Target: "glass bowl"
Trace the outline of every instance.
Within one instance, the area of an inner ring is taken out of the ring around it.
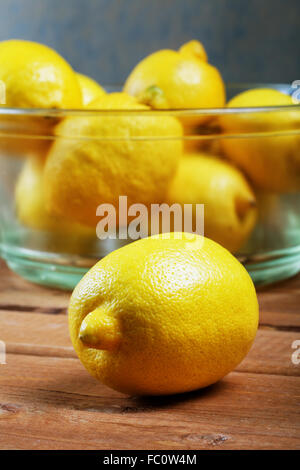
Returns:
[[[133,152],[141,157],[135,160],[135,172],[142,178],[155,167],[154,183],[161,188],[160,171],[155,164],[155,158],[161,158],[173,148],[170,142],[178,142],[186,153],[193,153],[193,157],[219,159],[224,164],[233,167],[254,194],[251,210],[255,211],[255,220],[246,235],[232,251],[245,266],[256,285],[267,284],[295,275],[300,269],[300,105],[278,106],[257,108],[154,110],[44,110],[0,108],[0,254],[11,269],[28,280],[42,284],[71,290],[91,266],[110,252],[132,241],[134,237],[126,236],[119,226],[111,233],[99,235],[96,212],[94,222],[86,224],[81,216],[77,221],[71,206],[76,202],[79,212],[95,211],[95,207],[88,207],[81,195],[88,188],[92,194],[96,185],[106,185],[113,197],[126,196],[126,190],[121,191],[122,184],[111,184],[109,179],[113,173],[118,183],[118,163],[122,157],[124,178],[124,166],[128,158],[127,180],[132,184],[130,172],[130,156]],[[204,233],[222,244],[223,238],[227,249],[236,236],[230,224],[230,213],[226,211],[225,199],[233,197],[239,223],[243,225],[244,209],[239,209],[239,197],[223,190],[227,179],[222,177],[215,186],[207,184],[208,193],[191,202],[204,205]],[[65,166],[66,185],[62,183],[56,187],[55,200],[70,199],[70,211],[65,204],[59,215],[52,213],[44,193],[48,193],[48,184],[44,174],[44,167],[51,154],[59,148],[64,152],[75,151],[76,168]],[[96,165],[97,159],[91,156],[97,150],[110,168],[110,174],[105,170],[98,180],[84,179],[85,190],[78,185],[78,192],[74,187],[78,170],[84,174],[86,164]],[[164,123],[171,118],[179,122],[185,129],[184,136],[165,132]],[[227,87],[227,98],[231,97],[244,90],[262,85],[231,85]],[[173,195],[173,202],[190,203],[190,185],[187,181],[179,202]],[[137,204],[143,203],[148,189],[145,183],[145,188],[130,201]],[[295,90],[287,85],[266,85],[290,94]],[[154,118],[160,123],[153,136],[149,130]],[[167,204],[161,192],[151,203]],[[211,178],[205,171],[197,176],[203,181]],[[174,170],[167,184],[172,185],[177,174]],[[154,156],[140,166],[146,153]],[[108,201],[98,200],[99,206]],[[218,235],[213,230],[218,225]],[[71,125],[60,126],[68,121]],[[82,130],[77,133],[77,124]],[[165,194],[169,191],[165,183]]]

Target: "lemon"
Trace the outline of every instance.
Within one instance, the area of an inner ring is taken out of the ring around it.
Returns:
[[[246,138],[227,138],[222,140],[222,147],[228,158],[235,162],[246,174],[257,188],[280,193],[300,190],[300,106],[285,110],[271,110],[266,113],[251,112],[239,114],[224,115],[220,117],[220,123],[226,133],[233,134],[253,134]],[[289,106],[293,104],[292,97],[273,89],[262,88],[245,91],[233,98],[228,104],[228,108],[276,106]],[[287,135],[279,135],[283,132],[287,132]]]
[[[71,67],[60,55],[50,48],[44,45],[28,41],[18,40],[9,40],[0,42],[0,80],[5,83],[6,95],[6,106],[24,108],[67,108],[80,107],[82,103],[81,93],[78,81],[75,73]]]
[[[82,96],[83,106],[87,106],[88,105],[99,97],[105,93],[105,91],[96,81],[85,75],[78,73],[77,72],[77,77],[81,90]]]
[[[37,231],[35,236],[30,231],[30,240],[34,240],[34,248],[43,251],[48,251],[56,253],[68,253],[76,256],[80,255],[87,256],[87,253],[91,253],[95,250],[96,234],[96,230],[77,223],[71,223],[61,217],[49,214],[45,208],[43,180],[44,159],[39,156],[25,158],[25,162],[17,180],[15,192],[15,198],[16,214],[19,221],[23,226],[32,230]]]
[[[132,97],[124,93],[104,94],[89,106],[105,110],[92,116],[80,117],[71,117],[63,121],[56,129],[56,133],[59,137],[50,150],[45,167],[44,180],[46,203],[49,211],[78,222],[94,226],[97,222],[96,209],[101,203],[112,204],[118,213],[119,195],[128,196],[128,206],[137,203],[149,205],[164,200],[168,186],[176,170],[182,151],[182,128],[177,119],[172,117],[145,113],[149,108],[140,104]],[[107,113],[108,110],[124,110]]]
[[[249,351],[255,336],[258,324],[258,305],[254,286],[244,267],[225,249],[211,240],[197,235],[175,233],[156,236],[139,240],[113,252],[96,264],[83,278],[73,292],[69,306],[69,327],[73,345],[82,363],[93,376],[112,388],[128,394],[151,395],[179,393],[207,386],[219,380],[236,367]]]
[[[30,228],[47,231],[60,234],[77,234],[95,235],[95,231],[90,228],[77,224],[71,224],[63,218],[50,214],[46,211],[44,197],[43,174],[45,163],[44,159],[34,157],[26,159],[23,166],[16,183],[15,196],[17,217],[21,223]]]
[[[193,204],[193,217],[195,221],[195,204],[204,204],[204,234],[234,253],[246,242],[254,227],[257,215],[255,196],[244,176],[239,170],[217,157],[203,153],[196,154],[187,154],[181,161],[175,177],[170,187],[167,199],[170,205],[174,203],[187,204]]]
[[[77,108],[82,106],[82,99],[80,87],[75,73],[67,62],[55,51],[44,45],[28,41],[17,40],[0,41],[0,80],[5,86],[5,107],[26,108]],[[38,116],[21,115],[1,115],[1,131],[4,135],[0,138],[0,150],[20,156],[33,152],[40,155],[46,152],[51,142],[50,138],[54,126],[57,122],[57,118]]]
[[[206,53],[203,46],[200,42],[193,40],[183,45],[178,51],[170,50],[160,50],[144,58],[132,71],[126,81],[124,89],[127,93],[137,97],[140,101],[148,104],[154,108],[198,108],[221,107],[225,105],[225,94],[223,81],[218,69],[208,63]],[[184,119],[185,125],[189,127],[207,120],[207,116],[203,115]]]

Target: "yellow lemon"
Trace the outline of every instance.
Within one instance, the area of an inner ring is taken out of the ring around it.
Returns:
[[[244,176],[239,170],[217,157],[203,153],[187,154],[181,161],[175,177],[170,187],[167,200],[169,204],[178,203],[182,205],[187,204],[193,204],[191,217],[195,220],[195,204],[204,204],[204,234],[234,253],[246,242],[254,227],[257,215],[255,196]]]
[[[118,201],[120,195],[128,197],[128,205],[136,203],[149,204],[163,201],[169,184],[176,170],[182,150],[182,127],[176,118],[145,112],[150,108],[140,104],[132,97],[124,93],[104,94],[89,106],[104,110],[85,117],[71,117],[63,121],[56,129],[56,135],[60,136],[51,148],[47,160],[44,175],[45,194],[47,207],[52,212],[82,223],[94,226],[97,221],[96,210],[99,205],[105,203],[113,205],[118,213]]]
[[[226,133],[236,135],[240,138],[227,138],[222,140],[222,147],[228,158],[235,162],[246,174],[257,188],[277,192],[283,192],[296,191],[300,189],[300,106],[289,109],[273,110],[266,112],[260,112],[237,113],[220,116],[220,123]],[[277,106],[288,106],[293,105],[292,97],[273,89],[262,88],[249,90],[242,93],[233,98],[228,104],[229,108]],[[249,137],[241,137],[241,134],[250,134]]]
[[[44,45],[28,41],[18,40],[9,40],[0,42],[0,80],[5,84],[6,96],[6,106],[10,107],[29,108],[69,108],[80,107],[82,103],[81,93],[78,81],[75,73],[71,67],[60,55],[50,48]]]
[[[254,287],[250,277],[243,266],[225,249],[211,240],[195,235],[180,233],[173,233],[142,239],[113,252],[96,264],[83,278],[73,292],[69,307],[69,327],[73,345],[82,363],[93,376],[112,388],[128,394],[151,395],[179,393],[207,386],[219,380],[236,367],[249,351],[255,336],[258,324],[258,304]]]
[[[0,81],[4,84],[5,98],[5,107],[26,108],[77,108],[82,106],[82,99],[80,87],[75,73],[67,62],[55,51],[44,45],[28,41],[18,40],[0,41]],[[46,140],[57,122],[56,118],[19,115],[1,115],[1,131],[3,135],[0,140],[0,150],[22,156],[30,152],[45,153],[51,140]]]
[[[26,226],[31,228],[60,234],[87,235],[95,235],[95,230],[78,224],[71,224],[63,218],[48,213],[45,207],[43,180],[43,174],[45,163],[44,159],[32,157],[26,159],[17,181],[15,193],[16,207],[17,216],[20,222]]]
[[[94,80],[87,76],[79,73],[76,73],[77,77],[81,90],[82,96],[83,106],[87,106],[88,105],[102,95],[105,94],[105,90]]]
[[[128,77],[124,87],[125,91],[154,108],[198,108],[221,107],[225,105],[225,93],[223,80],[218,70],[207,62],[207,57],[202,44],[195,40],[183,45],[178,51],[170,50],[160,50],[144,58],[133,70]],[[193,117],[185,117],[184,124],[189,127],[207,120],[207,116],[203,115]]]
[[[124,90],[130,94],[136,96],[140,102],[145,103],[154,108],[160,109],[167,108],[198,108],[223,107],[225,103],[224,83],[218,70],[207,62],[207,56],[203,46],[199,41],[193,40],[180,47],[179,51],[169,50],[160,50],[143,59],[133,70],[125,83]],[[194,139],[202,133],[204,129],[199,129],[199,125],[204,125],[210,120],[210,116],[197,114],[182,115],[180,119],[184,126],[184,132],[186,136],[193,136],[194,140],[184,140],[185,151],[195,151],[202,148],[206,143],[200,139]]]

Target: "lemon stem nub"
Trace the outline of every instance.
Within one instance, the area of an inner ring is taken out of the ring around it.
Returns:
[[[168,107],[168,106],[165,95],[162,89],[156,85],[152,85],[146,89],[141,92],[137,97],[137,98],[139,102],[154,108],[156,109],[160,109]]]
[[[208,58],[204,47],[202,43],[196,40],[192,40],[180,46],[179,52],[183,55],[187,57],[196,58],[202,61],[207,62]]]
[[[118,320],[112,316],[110,312],[106,311],[103,307],[98,307],[87,315],[82,322],[79,333],[79,338],[82,343],[89,347],[101,350],[112,350],[118,347],[121,338]]]

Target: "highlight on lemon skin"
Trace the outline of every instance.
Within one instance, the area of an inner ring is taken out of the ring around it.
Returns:
[[[101,306],[88,314],[84,319],[81,324],[79,332],[79,340],[86,346],[101,350],[114,350],[119,346],[121,339],[121,335],[118,321],[108,313]]]

